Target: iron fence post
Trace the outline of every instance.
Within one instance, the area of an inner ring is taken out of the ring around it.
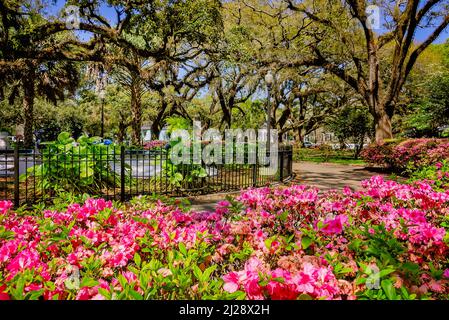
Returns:
[[[256,187],[257,185],[257,170],[258,156],[257,151],[258,151],[256,147],[256,156],[255,163],[253,165],[252,176],[253,174],[253,184],[252,182],[253,187]]]
[[[280,171],[279,178],[280,182],[283,182],[284,166],[284,155],[285,149],[281,148],[278,152],[279,165]]]
[[[20,206],[20,192],[19,177],[20,179],[19,172],[19,164],[20,166],[19,157],[19,147],[18,143],[15,144],[14,153],[14,205],[16,208]]]
[[[289,164],[288,168],[289,170],[289,177],[292,177],[293,175],[293,147],[291,146],[289,146],[288,158]]]
[[[125,201],[125,147],[122,145],[120,148],[120,201],[123,202]]]

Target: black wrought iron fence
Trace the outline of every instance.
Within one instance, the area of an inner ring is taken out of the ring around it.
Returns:
[[[177,196],[213,193],[238,190],[245,188],[265,186],[271,183],[287,181],[292,175],[292,149],[289,145],[279,148],[277,156],[278,165],[275,171],[257,161],[253,163],[247,163],[251,157],[258,159],[256,155],[245,152],[243,163],[235,163],[187,164],[173,165],[170,160],[170,153],[163,147],[150,150],[133,150],[123,147],[113,147],[105,146],[94,152],[90,149],[80,147],[48,152],[49,151],[36,152],[29,150],[2,150],[0,154],[0,200],[12,200],[16,206],[49,200],[63,190],[77,194],[87,193],[96,196],[124,201],[138,195],[163,194]]]

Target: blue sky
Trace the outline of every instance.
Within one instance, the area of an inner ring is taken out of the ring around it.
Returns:
[[[58,15],[63,7],[67,1],[59,0],[50,0],[46,9],[47,13],[51,15]],[[104,4],[100,7],[100,13],[110,21],[114,24],[116,21],[116,14],[114,9]],[[429,28],[418,28],[418,29],[415,35],[415,41],[420,42],[424,41],[431,33],[433,29]],[[444,43],[449,37],[449,28],[446,28],[434,43]],[[85,39],[89,37],[85,32],[78,33],[81,38]]]

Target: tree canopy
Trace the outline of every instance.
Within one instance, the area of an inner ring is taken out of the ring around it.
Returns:
[[[53,128],[71,127],[76,132],[99,133],[99,107],[104,105],[106,132],[123,142],[128,135],[134,145],[141,142],[141,126],[149,122],[156,137],[169,117],[179,116],[192,121],[200,118],[206,127],[262,126],[266,122],[263,114],[267,112],[266,87],[263,77],[270,69],[274,75],[271,125],[283,133],[294,133],[301,142],[305,135],[323,125],[336,114],[354,115],[341,110],[363,107],[372,115],[375,140],[379,142],[401,131],[411,130],[411,122],[415,123],[415,134],[437,134],[437,128],[447,123],[445,98],[449,60],[448,44],[433,44],[447,36],[449,0],[409,0],[400,2],[349,0],[260,1],[256,0],[110,1],[55,1],[56,13],[49,14],[50,3],[42,0],[0,0],[0,78],[1,128],[12,128],[14,124],[23,123],[25,144],[31,147],[34,130],[40,128],[42,117],[36,114],[35,104],[56,105],[37,109],[59,116]],[[53,112],[54,108],[69,109],[75,106],[79,112],[76,119],[67,120],[64,112]],[[417,34],[420,29],[427,30],[418,42]],[[371,11],[373,4],[379,15],[374,17]],[[106,96],[103,101],[99,91],[104,91]],[[378,26],[373,25],[373,19],[378,19]]]

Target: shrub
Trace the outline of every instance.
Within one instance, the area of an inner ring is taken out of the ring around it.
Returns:
[[[366,162],[376,165],[384,166],[389,168],[396,173],[408,175],[422,167],[435,164],[449,158],[449,140],[445,139],[412,139],[399,142],[392,141],[379,145],[375,144],[365,148],[362,152],[362,156]]]
[[[94,137],[81,136],[75,141],[67,131],[59,134],[57,141],[42,143],[46,146],[42,153],[42,164],[29,168],[26,174],[22,175],[21,179],[23,180],[32,175],[36,181],[36,188],[42,191],[52,191],[56,192],[67,191],[71,191],[79,193],[98,193],[102,188],[120,185],[120,177],[111,169],[110,162],[114,160],[112,155],[120,155],[120,147],[113,145],[105,145],[100,142],[100,138]]]
[[[433,188],[441,191],[449,189],[449,160],[444,160],[446,161],[438,162],[433,165],[423,167],[413,172],[410,177],[409,181],[412,182],[419,180],[425,181],[432,185]]]

